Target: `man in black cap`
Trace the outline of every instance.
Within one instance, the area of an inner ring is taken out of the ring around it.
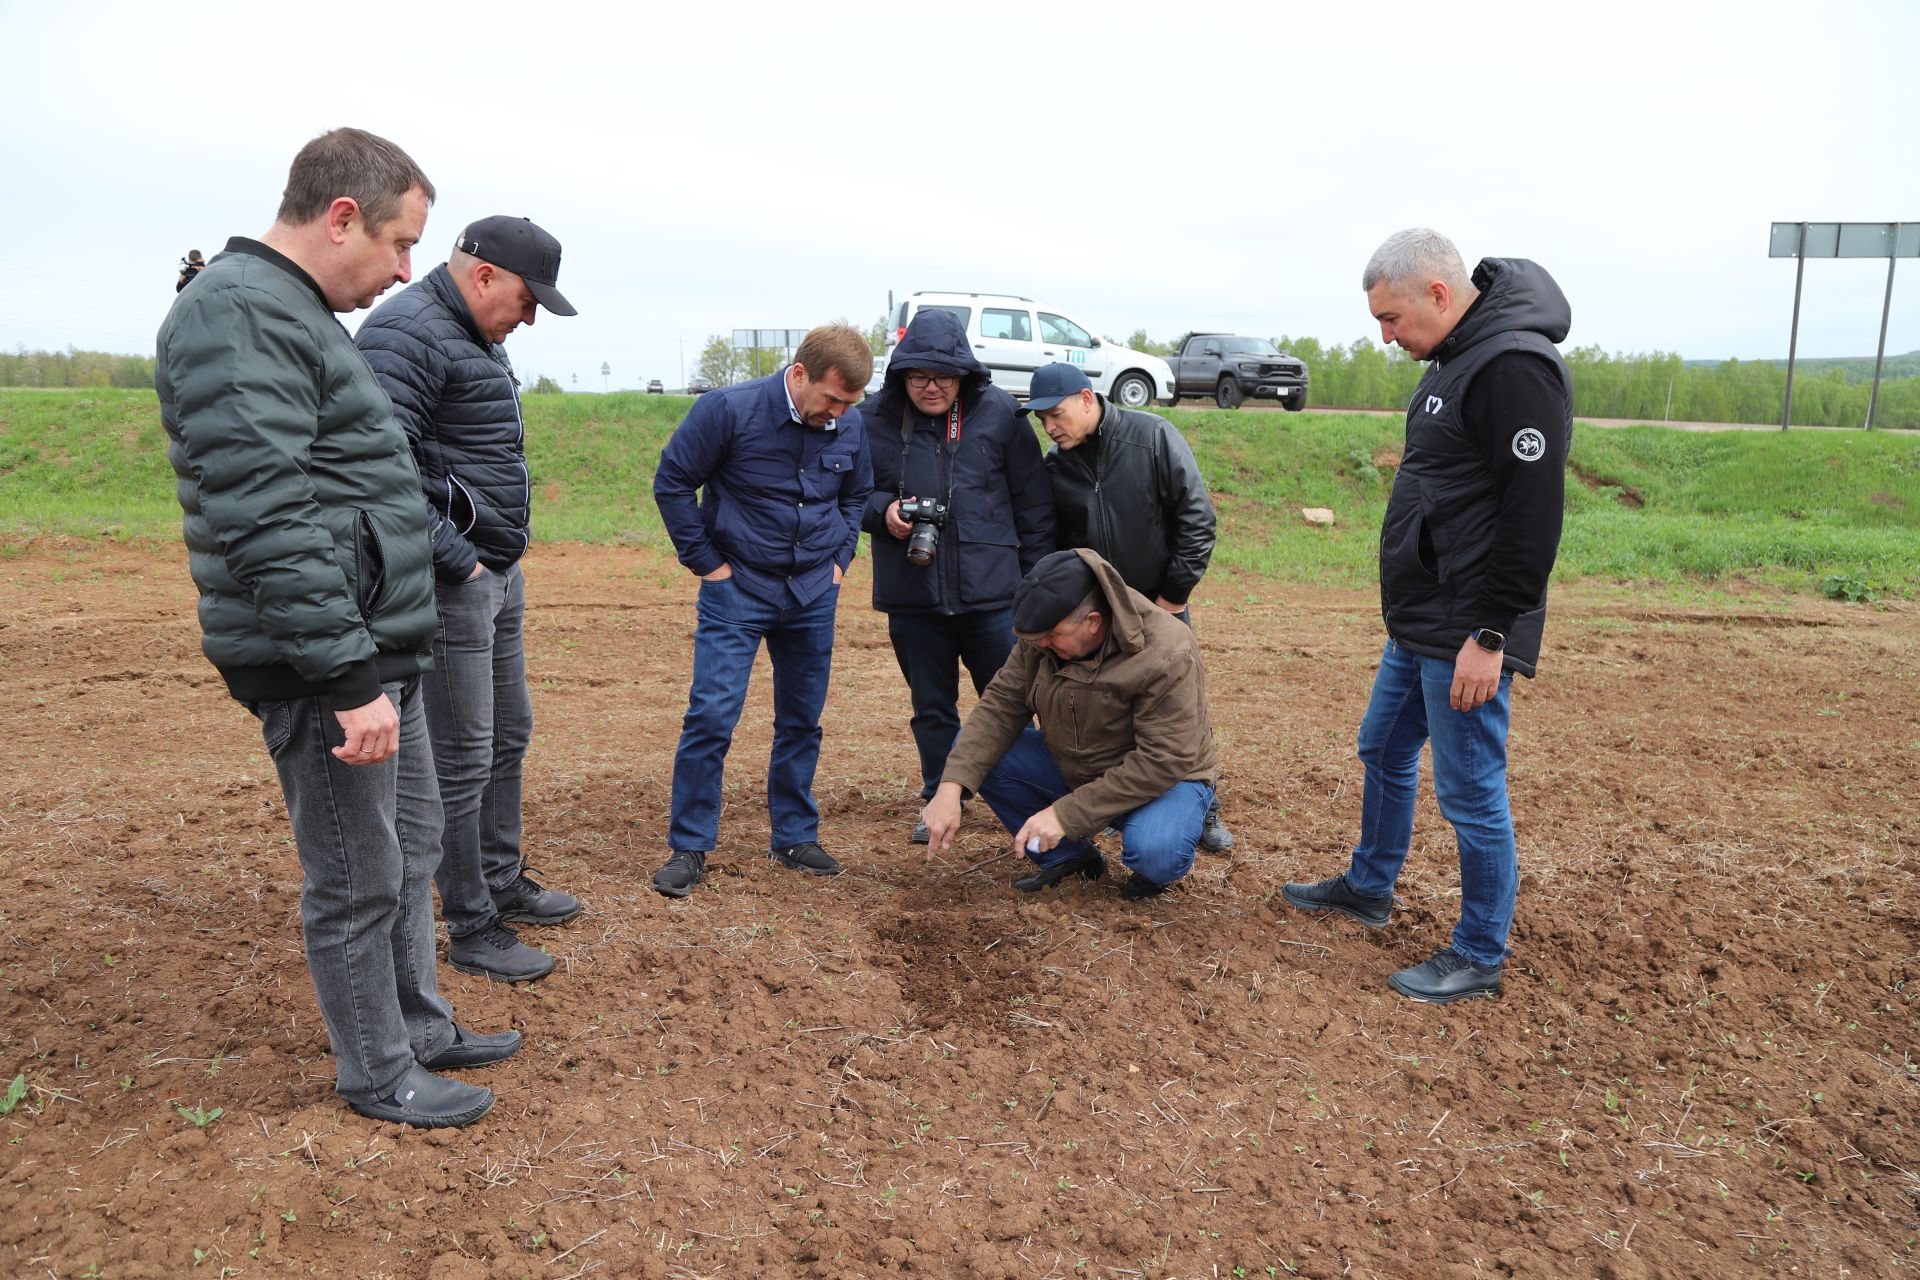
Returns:
[[[1121,895],[1132,900],[1157,895],[1188,872],[1214,792],[1215,758],[1202,661],[1192,630],[1125,583],[1116,568],[1090,549],[1050,553],[1024,579],[1012,605],[1019,645],[988,686],[951,751],[934,797],[923,810],[932,853],[951,848],[965,795],[978,792],[1038,870],[1012,882],[1018,891],[1034,892],[1074,875],[1097,880],[1107,867],[1089,838],[1109,825],[1120,832],[1123,862],[1131,873]]]
[[[1098,395],[1079,366],[1057,362],[1035,371],[1026,408],[1036,415],[1055,447],[1046,456],[1054,496],[1057,540],[1061,547],[1090,547],[1114,565],[1129,586],[1148,597],[1156,606],[1192,625],[1187,601],[1206,571],[1215,541],[1215,517],[1207,487],[1188,444],[1172,424],[1158,415],[1121,408]],[[1230,850],[1235,840],[1223,823],[1217,801],[1209,810],[1199,846],[1212,853]]]
[[[430,507],[439,623],[424,703],[446,821],[444,856],[435,878],[449,932],[449,961],[460,970],[511,983],[538,979],[554,969],[555,957],[523,943],[505,921],[556,926],[581,913],[576,897],[538,885],[525,867],[521,835],[522,769],[533,726],[524,650],[525,585],[519,562],[529,544],[530,492],[516,379],[501,343],[516,327],[534,324],[537,307],[568,317],[577,312],[556,287],[562,249],[555,238],[525,218],[494,216],[465,227],[449,260],[372,312],[354,339],[385,389],[409,439]]]

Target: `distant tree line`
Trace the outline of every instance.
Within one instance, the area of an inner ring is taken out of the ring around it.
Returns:
[[[1565,352],[1575,385],[1575,413],[1581,417],[1710,422],[1777,423],[1780,418],[1787,383],[1784,360],[1688,362],[1675,353],[1610,354],[1592,345]],[[1394,348],[1380,348],[1365,337],[1346,345],[1323,346],[1316,338],[1272,338],[1275,346],[1309,365],[1311,406],[1403,409],[1426,368]],[[1792,422],[1797,425],[1864,426],[1871,388],[1871,360],[1803,360],[1795,370]],[[1874,423],[1879,427],[1920,428],[1920,361],[1911,354],[1886,359]],[[1176,354],[1181,341],[1154,342],[1138,329],[1123,344],[1158,356]]]
[[[154,375],[154,359],[148,357],[79,350],[70,346],[64,352],[30,351],[21,346],[11,353],[0,352],[0,385],[32,387],[152,387]]]

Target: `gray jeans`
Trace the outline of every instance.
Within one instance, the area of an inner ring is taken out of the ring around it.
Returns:
[[[338,1092],[361,1101],[385,1095],[417,1061],[437,1054],[453,1042],[452,1009],[437,991],[435,938],[430,884],[439,859],[442,821],[418,677],[383,687],[400,715],[399,749],[378,765],[348,766],[330,753],[345,740],[338,718],[317,698],[251,704],[279,774],[303,872],[301,912],[307,961],[336,1062]]]
[[[523,572],[517,563],[499,574],[489,569],[463,584],[435,584],[439,618],[434,645],[434,670],[426,676],[426,713],[445,816],[444,857],[436,877],[443,912],[452,936],[466,936],[494,922],[498,914],[491,894],[512,884],[522,866],[521,821],[523,762],[532,734],[532,707],[526,681],[524,639],[525,593]]]

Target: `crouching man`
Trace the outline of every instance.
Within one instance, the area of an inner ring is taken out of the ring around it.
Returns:
[[[930,833],[929,853],[950,848],[960,822],[962,798],[977,791],[1037,868],[1012,884],[1019,891],[1034,892],[1076,875],[1091,880],[1105,875],[1105,860],[1088,839],[1108,826],[1119,830],[1129,879],[1120,892],[1127,899],[1150,898],[1188,873],[1214,793],[1215,751],[1206,698],[1204,667],[1191,629],[1124,583],[1117,569],[1085,548],[1048,554],[1023,580],[1013,602],[1013,629],[1021,642],[982,694],[947,759],[939,787],[921,815]]]

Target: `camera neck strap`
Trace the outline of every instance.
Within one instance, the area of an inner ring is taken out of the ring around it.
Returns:
[[[944,444],[935,444],[936,466],[938,470],[941,453],[949,456],[944,479],[945,491],[943,501],[951,509],[954,480],[951,455],[957,448],[962,436],[962,411],[960,398],[957,394],[947,413]],[[913,422],[915,411],[911,406],[902,408],[901,427],[902,452],[896,480],[896,498],[909,497],[905,482],[906,470],[914,433]]]

